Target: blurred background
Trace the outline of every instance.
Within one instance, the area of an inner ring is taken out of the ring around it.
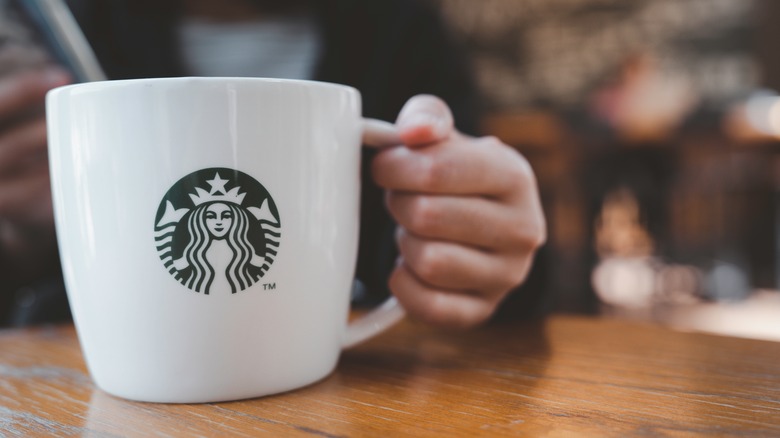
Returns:
[[[558,311],[583,311],[663,323],[682,329],[700,330],[780,341],[780,189],[780,101],[775,90],[780,90],[780,3],[775,0],[447,0],[435,0],[460,42],[470,52],[487,106],[483,129],[517,148],[528,158],[536,170],[549,224],[549,242],[542,255],[544,283],[552,295],[549,306]]]
[[[536,170],[549,226],[549,242],[541,252],[530,286],[544,288],[546,310],[600,314],[668,324],[676,328],[780,340],[780,95],[780,0],[430,0],[439,8],[461,46],[468,50],[485,103],[482,132],[497,136],[523,153]],[[19,67],[14,60],[36,66],[47,60],[32,47],[19,47],[26,57],[6,46],[0,54],[0,76]],[[21,32],[9,22],[0,21],[0,43]]]

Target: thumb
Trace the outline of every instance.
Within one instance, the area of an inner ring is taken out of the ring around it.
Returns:
[[[430,95],[417,95],[408,100],[400,112],[396,122],[400,137],[404,144],[410,147],[422,146],[445,140],[454,132],[454,125],[452,113],[446,103],[438,97]]]

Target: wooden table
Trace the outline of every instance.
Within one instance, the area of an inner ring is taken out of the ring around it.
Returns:
[[[504,435],[553,436],[689,436],[746,435],[780,436],[780,343],[676,332],[663,328],[611,320],[558,316],[544,322],[495,325],[466,333],[444,333],[406,322],[368,343],[345,352],[336,372],[321,382],[298,391],[265,398],[218,404],[170,405],[129,402],[109,396],[94,387],[87,374],[72,326],[0,331],[0,436],[147,436],[399,436],[500,436]]]

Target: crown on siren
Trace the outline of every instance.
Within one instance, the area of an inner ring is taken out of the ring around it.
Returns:
[[[195,194],[188,194],[196,207],[197,206],[209,202],[229,202],[240,206],[246,194],[247,193],[239,193],[240,187],[237,186],[228,191],[225,188],[225,184],[230,180],[222,179],[217,172],[215,174],[215,178],[206,181],[211,187],[210,192],[198,187],[195,188],[196,192]]]

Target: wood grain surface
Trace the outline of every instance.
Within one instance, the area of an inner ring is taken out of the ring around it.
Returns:
[[[366,344],[345,352],[337,371],[319,383],[300,390],[271,397],[219,404],[170,405],[129,402],[109,396],[94,387],[85,368],[72,326],[0,331],[0,436],[400,436],[730,436],[737,435],[780,436],[780,343],[676,332],[663,328],[610,320],[558,316],[544,322],[495,325],[464,333],[444,333],[406,322]]]

